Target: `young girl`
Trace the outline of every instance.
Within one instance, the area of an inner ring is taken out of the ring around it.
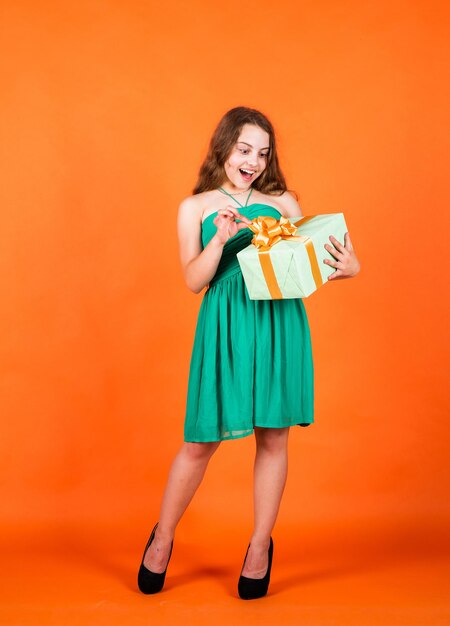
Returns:
[[[226,112],[215,130],[193,194],[181,202],[178,215],[178,231],[181,261],[187,286],[197,294],[208,284],[199,312],[190,366],[183,444],[172,464],[162,502],[159,518],[146,545],[138,576],[138,587],[145,594],[157,593],[163,587],[177,525],[203,478],[208,462],[223,440],[255,435],[256,451],[254,470],[254,527],[238,583],[240,598],[251,599],[266,595],[269,584],[273,550],[272,532],[278,512],[287,474],[287,445],[290,425],[307,426],[313,422],[313,366],[309,327],[302,299],[249,300],[236,254],[250,243],[254,233],[247,226],[256,216],[297,217],[303,215],[296,199],[288,190],[279,165],[273,126],[261,112],[245,107],[238,107]],[[360,268],[347,232],[342,246],[332,235],[325,247],[332,255],[326,262],[335,268],[330,280],[354,276]]]

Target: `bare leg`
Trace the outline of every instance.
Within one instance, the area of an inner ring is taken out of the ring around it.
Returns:
[[[156,574],[165,571],[172,541],[174,537],[176,526],[193,497],[203,478],[206,468],[211,457],[221,442],[208,442],[202,443],[184,442],[172,463],[162,501],[158,525],[154,539],[145,556],[144,563],[145,567]]]
[[[245,565],[242,571],[242,575],[252,578],[263,578],[266,573],[268,565],[268,551],[271,533],[275,523],[286,481],[288,461],[287,456],[287,448],[289,428],[261,428],[255,427],[256,451],[254,470],[254,528]]]

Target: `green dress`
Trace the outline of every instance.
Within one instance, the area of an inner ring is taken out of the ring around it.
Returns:
[[[208,442],[239,438],[252,434],[254,427],[286,427],[294,425],[309,426],[314,420],[314,375],[310,331],[302,298],[275,300],[250,300],[236,255],[250,243],[254,233],[245,227],[226,242],[217,270],[204,294],[198,316],[190,364],[184,427],[184,440],[188,442]],[[250,220],[262,215],[279,218],[281,214],[273,207],[255,202],[238,210]],[[204,218],[202,226],[202,244],[204,249],[217,230],[213,222],[216,212]]]

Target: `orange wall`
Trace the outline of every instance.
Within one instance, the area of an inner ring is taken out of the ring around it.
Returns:
[[[285,520],[374,515],[448,516],[448,475],[444,470],[448,437],[448,356],[443,323],[447,318],[448,174],[448,35],[449,5],[445,2],[274,2],[267,0],[213,4],[205,0],[157,2],[5,2],[2,8],[0,123],[1,194],[0,255],[1,406],[0,471],[6,520],[120,517],[155,517],[171,458],[181,442],[190,353],[201,295],[193,295],[184,285],[178,258],[176,218],[179,201],[190,194],[212,130],[226,109],[242,104],[259,108],[269,116],[278,131],[281,159],[290,187],[297,191],[304,214],[343,211],[363,269],[356,279],[331,283],[305,301],[312,331],[316,379],[316,423],[307,429],[292,429],[290,477],[281,514]],[[224,442],[188,515],[238,520],[243,510],[250,520],[253,439]]]

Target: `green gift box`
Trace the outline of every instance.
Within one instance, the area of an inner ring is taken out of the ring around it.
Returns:
[[[325,243],[331,244],[328,236],[332,235],[344,245],[344,238],[347,228],[343,213],[334,213],[290,218],[281,217],[278,221],[272,217],[260,216],[252,221],[251,229],[255,234],[251,244],[239,252],[237,256],[250,299],[255,300],[299,298],[307,297],[327,281],[328,276],[337,270],[322,260],[335,258],[323,247]]]

